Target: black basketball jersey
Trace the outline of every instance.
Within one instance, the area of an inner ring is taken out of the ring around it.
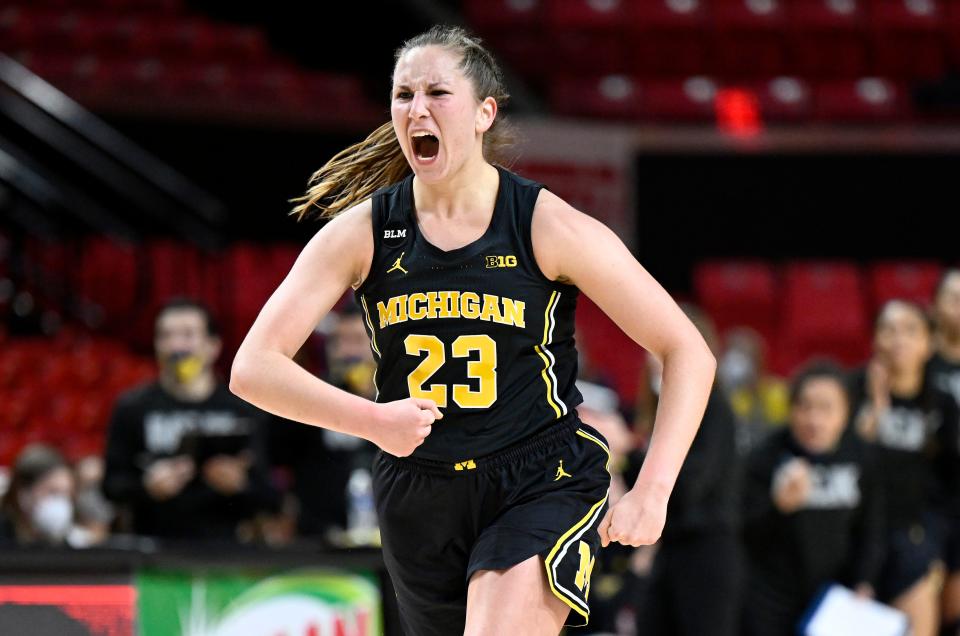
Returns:
[[[434,400],[445,414],[413,456],[452,462],[467,470],[471,459],[499,451],[538,432],[572,411],[583,399],[576,387],[577,353],[574,344],[574,316],[578,288],[546,279],[534,259],[531,237],[532,213],[541,184],[525,179],[498,165],[500,183],[492,219],[484,235],[470,244],[446,252],[428,242],[419,230],[413,206],[413,175],[372,194],[374,254],[369,275],[354,294],[363,311],[377,366],[375,377],[379,403],[417,396]]]

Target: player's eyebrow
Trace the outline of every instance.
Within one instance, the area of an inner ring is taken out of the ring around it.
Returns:
[[[441,80],[436,82],[430,82],[428,85],[428,89],[431,89],[441,85],[448,84],[448,82],[444,80]],[[395,87],[395,90],[403,89],[410,90],[410,86],[406,84],[400,84]]]

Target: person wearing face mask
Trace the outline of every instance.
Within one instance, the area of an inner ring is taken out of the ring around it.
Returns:
[[[738,535],[739,520],[738,515],[739,462],[735,443],[736,425],[735,416],[725,395],[715,383],[710,393],[702,421],[677,480],[668,508],[667,522],[660,540],[656,545],[647,591],[639,608],[637,633],[652,636],[696,636],[709,633],[715,636],[732,636],[736,635],[742,571]],[[635,429],[646,446],[662,386],[662,365],[655,357],[647,355],[648,391],[642,391],[636,410]],[[681,307],[712,349],[716,348],[717,338],[712,321],[697,307],[683,303]],[[633,465],[624,477],[631,484],[643,460],[643,452],[632,455]]]
[[[730,330],[725,337],[725,349],[720,356],[717,373],[719,384],[726,394],[737,417],[737,446],[740,453],[745,455],[777,427],[785,423],[788,410],[787,388],[783,379],[766,373],[764,356],[765,344],[760,335],[750,327],[739,327]]]
[[[333,540],[348,524],[348,503],[346,494],[350,477],[354,470],[370,465],[375,448],[363,439],[331,430],[303,426],[296,422],[281,420],[282,424],[271,429],[270,454],[272,464],[289,466],[293,476],[293,492],[298,502],[297,533],[304,537],[321,537]],[[354,395],[374,399],[376,392],[372,377],[376,367],[370,350],[361,309],[353,303],[330,315],[324,325],[325,339],[326,377],[331,384]]]
[[[74,528],[74,512],[73,499],[75,484],[72,469],[55,449],[45,445],[37,444],[28,446],[19,454],[14,463],[10,486],[0,505],[0,542],[21,545],[61,546],[69,545],[68,538]]]
[[[114,408],[109,425],[103,491],[109,499],[127,508],[133,533],[163,538],[235,539],[242,523],[276,507],[278,497],[268,478],[264,438],[265,413],[236,398],[216,376],[213,366],[222,348],[217,327],[205,306],[189,299],[173,299],[159,311],[155,325],[155,351],[159,368],[158,379],[122,394]]]
[[[926,369],[932,343],[931,323],[924,309],[915,303],[903,300],[891,300],[882,307],[875,324],[874,357],[864,369],[857,370],[851,377],[851,392],[855,406],[853,422],[858,433],[877,447],[889,526],[887,554],[879,583],[878,598],[908,613],[916,636],[935,634],[939,623],[936,585],[932,567],[941,555],[941,514],[957,507],[958,430],[960,426],[960,414],[954,398],[934,385]]]
[[[744,599],[743,634],[750,636],[779,636],[796,633],[797,623],[820,587],[828,583],[843,583],[864,596],[873,597],[883,553],[883,502],[871,449],[854,435],[845,435],[850,407],[844,372],[830,363],[815,363],[800,372],[791,385],[789,427],[774,433],[749,455],[744,487],[744,545],[748,558],[748,574]]]

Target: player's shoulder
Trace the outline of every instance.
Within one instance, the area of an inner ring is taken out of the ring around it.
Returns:
[[[559,196],[546,189],[541,189],[537,197],[531,223],[531,231],[538,242],[568,246],[577,245],[588,238],[603,238],[597,234],[607,228],[600,221],[578,209]]]
[[[367,197],[352,205],[329,220],[317,231],[311,243],[319,247],[341,247],[345,244],[362,245],[369,242],[372,247],[373,207],[372,197]]]
[[[367,201],[370,205],[373,214],[379,214],[383,217],[389,216],[390,210],[402,205],[403,187],[404,183],[412,178],[414,174],[410,173],[405,177],[395,182],[380,187],[370,194]]]
[[[542,189],[546,191],[547,187],[545,184],[523,176],[506,167],[500,166],[501,171],[512,183],[515,188],[526,189],[534,191]]]

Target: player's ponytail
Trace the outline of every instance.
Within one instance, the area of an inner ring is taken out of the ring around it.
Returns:
[[[311,176],[307,191],[304,196],[291,200],[297,204],[290,213],[300,220],[316,212],[321,218],[330,218],[368,197],[377,189],[401,180],[411,170],[398,142],[391,121],[379,127],[365,139],[339,152]]]
[[[366,139],[341,151],[310,177],[306,194],[290,201],[297,204],[290,212],[300,220],[314,214],[322,218],[331,218],[368,197],[379,188],[398,182],[410,173],[411,169],[402,151],[391,122],[387,122],[376,129]],[[435,45],[453,50],[462,56],[460,67],[466,77],[472,81],[477,100],[492,96],[501,109],[510,98],[504,87],[502,71],[490,52],[481,45],[481,40],[459,27],[437,26],[406,41],[395,53],[395,64],[405,52],[417,47]],[[507,166],[510,162],[510,149],[516,144],[516,132],[499,112],[494,122],[483,136],[483,154],[487,161]]]

